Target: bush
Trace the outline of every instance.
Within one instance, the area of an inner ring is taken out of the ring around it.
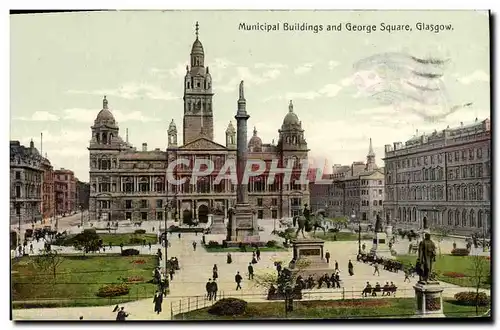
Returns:
[[[113,297],[118,296],[125,295],[129,293],[129,288],[127,285],[123,284],[113,284],[111,285],[107,285],[100,288],[96,294],[97,296],[102,297]]]
[[[226,316],[240,315],[244,313],[247,305],[246,301],[234,298],[226,298],[221,300],[220,300],[208,309],[208,313],[214,315],[221,316],[228,315]]]
[[[122,279],[124,282],[129,283],[138,283],[143,282],[145,281],[144,277],[140,276],[128,276],[130,277],[122,278]]]
[[[272,248],[277,246],[277,242],[273,240],[271,240],[266,243],[266,247]]]
[[[142,244],[144,240],[138,237],[132,237],[129,239],[129,243],[132,244]]]
[[[338,233],[339,231],[339,229],[337,228],[332,228],[328,229],[328,232],[331,233]]]
[[[208,243],[208,247],[211,248],[216,248],[220,247],[220,244],[216,241],[209,241]]]
[[[456,248],[451,251],[451,255],[456,256],[468,256],[470,252],[468,249],[462,248]]]
[[[470,292],[460,292],[456,294],[454,296],[457,302],[458,303],[462,305],[472,306],[476,306],[476,292],[468,291]],[[490,298],[487,294],[483,292],[479,292],[477,298],[477,305],[480,306],[486,306],[490,304]]]
[[[136,234],[145,234],[146,232],[146,230],[144,229],[138,229],[133,232]]]
[[[139,250],[133,249],[126,249],[121,252],[122,257],[123,256],[128,256],[139,255]]]

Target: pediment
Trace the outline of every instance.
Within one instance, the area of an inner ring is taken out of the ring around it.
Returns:
[[[207,138],[203,137],[201,137],[187,144],[180,147],[179,149],[182,150],[227,150],[227,148],[226,147],[222,145],[212,141]]]

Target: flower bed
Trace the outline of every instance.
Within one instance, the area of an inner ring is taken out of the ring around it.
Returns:
[[[125,278],[124,282],[125,281],[127,283],[137,283],[144,282],[144,280],[145,280],[143,276],[132,276]]]
[[[490,301],[490,297],[485,293],[483,292],[479,292],[476,297],[476,293],[477,292],[468,291],[470,292],[460,292],[456,294],[454,296],[456,300],[459,304],[471,306],[475,306],[476,304],[476,299],[477,297],[477,302],[478,306],[485,306],[489,305]]]
[[[130,289],[127,285],[123,284],[113,284],[111,285],[107,285],[100,288],[96,294],[99,297],[112,297],[124,295],[128,294]]]
[[[147,262],[143,259],[135,259],[137,260],[132,260],[131,263],[138,264],[144,264]]]
[[[443,276],[447,277],[456,278],[461,278],[465,277],[465,274],[457,272],[445,272],[444,271]]]

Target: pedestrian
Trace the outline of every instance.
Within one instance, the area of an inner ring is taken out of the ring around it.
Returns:
[[[330,255],[331,254],[327,251],[325,254],[325,256],[327,263],[329,263]]]
[[[173,279],[174,272],[175,272],[173,268],[171,268],[169,272],[170,277],[170,281],[174,280]]]
[[[142,246],[146,246],[146,241],[147,240],[143,239],[143,243]]]
[[[366,248],[366,244],[364,242],[362,246],[362,251],[364,252]]]
[[[350,276],[353,276],[354,274],[353,269],[353,265],[351,261],[352,260],[349,260],[348,265],[348,271]]]
[[[109,248],[111,251],[112,247],[112,243],[110,240],[109,244]]]
[[[217,300],[217,296],[218,286],[215,279],[211,282],[211,288],[212,298],[214,301]]]
[[[231,264],[232,262],[232,257],[230,253],[228,253],[227,256],[227,264]]]
[[[123,242],[121,242],[120,245],[121,252],[123,250],[123,246],[124,246]],[[161,261],[161,258],[160,259]]]
[[[157,255],[160,261],[162,260],[162,252],[160,248],[158,248],[157,253]]]
[[[335,262],[335,271],[339,271],[337,259]]]
[[[178,237],[180,240],[181,237],[181,233],[178,233]]]
[[[453,249],[455,250],[457,245],[456,244],[455,240],[453,243]]]
[[[129,315],[130,314],[124,311],[124,307],[121,307],[117,314],[116,321],[126,321],[126,319]],[[116,307],[115,310],[117,309]]]
[[[30,253],[33,254],[34,254],[33,244],[31,242],[30,247]]]
[[[380,276],[378,264],[376,263],[374,263],[374,271],[373,275],[375,275],[375,273],[379,274],[377,275]]]
[[[155,231],[155,227],[153,227],[152,230],[153,234]]]
[[[252,263],[249,263],[248,268],[248,279],[251,280],[252,280],[254,275],[254,271],[253,268]]]
[[[408,281],[409,283],[410,281],[409,275],[410,275],[408,270],[406,268],[404,271],[405,276],[404,281],[405,283],[407,279]]]
[[[158,290],[157,290],[154,297],[153,301],[154,305],[154,313],[155,311],[158,315],[162,310],[163,294]]]
[[[211,283],[212,279],[209,279],[207,283],[206,284],[207,299],[210,301],[211,301],[212,295],[211,287]]]
[[[239,270],[235,276],[235,282],[237,283],[236,290],[241,289],[242,289],[241,284],[242,278],[239,272]]]
[[[149,251],[151,251],[151,242],[148,242]]]
[[[256,254],[257,260],[260,260],[261,251],[260,251],[259,247],[257,247],[255,252]]]
[[[195,251],[196,251],[196,247],[197,243],[195,242],[192,243],[193,249]]]
[[[281,272],[282,268],[281,262],[277,262],[276,267],[276,268],[278,275],[279,276]]]

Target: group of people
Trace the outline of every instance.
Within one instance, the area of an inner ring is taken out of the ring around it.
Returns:
[[[363,297],[367,297],[368,295],[375,296],[377,295],[377,292],[382,292],[382,296],[386,295],[390,297],[391,293],[395,294],[397,289],[396,285],[395,285],[391,280],[390,285],[388,281],[383,287],[377,281],[374,287],[368,282],[363,290],[362,295]]]
[[[338,269],[330,275],[326,273],[322,276],[317,279],[317,288],[320,289],[324,283],[328,288],[341,288],[341,284],[342,282],[340,278],[340,273]],[[305,280],[300,274],[295,281],[299,285],[300,289],[314,289],[316,285],[316,281],[313,275],[309,275]]]

